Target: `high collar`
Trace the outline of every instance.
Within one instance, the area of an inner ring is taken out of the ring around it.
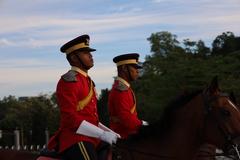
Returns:
[[[130,85],[127,81],[120,77],[116,77],[116,80],[120,81],[122,83],[128,87],[129,89]]]
[[[72,65],[71,70],[73,70],[81,74],[86,77],[89,75],[86,73],[86,72],[75,66],[73,66]]]

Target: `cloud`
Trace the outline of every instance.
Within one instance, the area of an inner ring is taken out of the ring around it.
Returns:
[[[21,69],[33,68],[37,68],[41,67],[42,68],[47,66],[48,68],[49,66],[52,62],[49,60],[45,60],[43,61],[42,59],[30,58],[19,58],[17,59],[1,59],[0,62],[0,69],[6,70],[6,68],[9,69],[16,69],[23,68]],[[55,64],[56,66],[56,61]]]
[[[116,71],[116,67],[111,61],[109,62],[101,62],[94,66],[89,72],[89,74],[92,78],[92,79],[98,83],[112,83],[113,81],[113,77],[117,75]]]
[[[227,28],[228,24],[231,24],[231,26],[238,26],[240,22],[240,14],[227,15],[216,15],[208,17],[207,15],[198,13],[200,14],[195,14],[193,19],[192,15],[185,14],[179,15],[166,15],[162,16],[158,14],[142,15],[136,15],[127,17],[121,16],[114,17],[114,16],[103,17],[102,19],[93,19],[89,20],[81,19],[60,19],[45,17],[35,17],[29,18],[37,20],[36,24],[30,25],[23,23],[26,25],[18,25],[18,22],[13,21],[7,22],[2,26],[2,30],[0,32],[4,33],[9,32],[25,32],[29,30],[25,37],[22,37],[21,41],[17,40],[4,38],[0,40],[0,45],[13,46],[32,47],[51,46],[63,43],[69,39],[63,37],[72,37],[77,33],[107,33],[107,32],[115,34],[114,31],[121,30],[125,30],[138,27],[144,27],[154,25],[162,26],[166,25],[170,27],[177,26],[181,27],[182,25],[187,30],[191,30],[199,28],[207,28],[213,26],[217,28]],[[111,41],[114,36],[109,36],[107,41]],[[49,28],[47,27],[55,28],[51,29],[41,30],[41,28]],[[235,27],[233,31],[238,31],[236,27]],[[7,26],[19,26],[17,27],[9,27]],[[191,20],[191,23],[188,21]]]
[[[151,3],[159,3],[152,6],[148,3],[141,3],[137,5],[134,1],[130,3],[117,3],[117,5],[112,4],[110,8],[105,8],[110,12],[91,13],[86,16],[83,12],[74,12],[71,10],[64,10],[64,16],[61,16],[50,11],[50,6],[45,6],[51,2],[43,1],[44,2],[38,1],[35,3],[30,3],[30,0],[26,10],[30,10],[31,12],[27,14],[14,12],[11,14],[1,14],[0,16],[4,21],[0,22],[1,26],[0,34],[2,38],[0,40],[0,46],[9,46],[33,48],[51,46],[55,46],[63,43],[80,34],[87,33],[95,36],[96,35],[94,43],[101,43],[113,41],[117,39],[115,35],[126,39],[132,38],[132,32],[140,38],[143,34],[150,33],[157,31],[165,30],[177,32],[184,32],[197,33],[194,35],[189,34],[189,38],[193,37],[200,33],[200,32],[213,33],[212,28],[215,28],[215,36],[221,29],[223,33],[227,29],[239,33],[238,27],[240,23],[240,12],[236,6],[239,6],[239,2],[235,0],[232,0],[228,2],[221,0],[221,3],[216,3],[216,1],[203,0],[199,1],[189,1],[170,0],[171,5],[167,7],[161,5],[161,2],[168,2],[165,0],[152,0]],[[44,6],[48,9],[49,14],[46,12],[33,12],[34,8],[40,7],[43,10]],[[82,6],[91,4],[91,6],[98,4],[96,0],[91,3],[84,3]],[[13,7],[13,10],[23,10],[25,7]],[[6,4],[10,7],[12,2],[11,1]],[[66,1],[61,1],[62,4],[66,4]],[[120,33],[125,34],[124,38]],[[105,36],[104,38],[98,36],[98,35]],[[5,9],[3,13],[8,13]],[[53,4],[57,2],[55,1],[50,3]],[[61,8],[59,2],[57,5]],[[157,29],[148,29],[153,27]],[[133,30],[138,30],[138,32],[134,32]]]
[[[145,25],[146,24],[151,24],[157,21],[153,19],[152,20],[152,15],[134,15],[126,17],[125,16],[127,15],[123,14],[117,14],[119,15],[103,16],[94,16],[97,18],[93,18],[85,19],[79,17],[73,18],[69,17],[65,18],[49,17],[34,16],[30,16],[24,19],[20,20],[19,21],[17,17],[7,17],[9,16],[2,17],[7,20],[5,20],[4,24],[1,24],[1,29],[0,33],[3,34],[15,32],[19,32],[28,31],[29,29],[33,29],[38,33],[42,33],[41,31],[51,31],[49,32],[56,30],[64,31],[71,28],[74,30],[69,32],[75,32],[76,27],[77,28],[81,28],[82,32],[87,32],[91,31],[92,32],[105,30],[115,30],[121,28],[125,28]],[[38,28],[40,31],[38,32]]]
[[[153,3],[160,3],[165,2],[170,0],[152,0]]]
[[[0,40],[0,46],[12,46],[14,44],[12,42],[4,38],[3,38],[1,39]]]
[[[156,20],[148,16],[142,15],[138,16],[122,17],[124,16],[116,17],[112,16],[104,17],[101,19],[93,19],[89,20],[81,19],[63,19],[44,17],[29,17],[27,21],[30,21],[31,23],[19,21],[15,19],[9,20],[12,19],[7,17],[4,19],[10,19],[4,23],[1,27],[2,27],[0,34],[12,33],[11,34],[22,32],[25,33],[20,40],[15,38],[5,38],[1,40],[1,45],[12,46],[33,47],[50,46],[58,44],[63,41],[67,41],[67,36],[76,34],[77,33],[104,33],[118,30],[122,30],[145,25],[154,24]],[[47,28],[49,27],[54,29],[40,29],[43,28]],[[113,36],[109,36],[109,41],[110,41]],[[146,23],[142,23],[143,20]]]
[[[4,83],[21,84],[41,83],[48,82],[52,82],[57,80],[63,69],[52,68],[29,68],[27,69],[23,68],[17,69],[19,68],[8,68],[7,70],[5,69],[6,70],[1,69],[0,72],[1,75],[3,75],[5,76],[1,76],[0,83]]]
[[[34,96],[38,95],[42,93],[47,94],[52,94],[55,90],[58,81],[62,74],[64,74],[69,68],[64,67],[58,68],[43,68],[39,67],[29,68],[17,68],[12,67],[7,69],[0,69],[0,74],[5,76],[1,76],[0,83],[0,87],[1,89],[0,93],[0,97],[11,95],[18,96]],[[102,88],[110,88],[113,82],[113,78],[116,74],[116,68],[110,64],[104,63],[94,68],[89,71],[89,74],[94,81],[96,85],[97,92],[100,94]]]

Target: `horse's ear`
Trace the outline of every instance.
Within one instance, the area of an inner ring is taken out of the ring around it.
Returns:
[[[220,90],[219,87],[218,78],[216,75],[212,80],[207,89],[205,90],[209,93],[207,94],[213,95],[217,94]]]

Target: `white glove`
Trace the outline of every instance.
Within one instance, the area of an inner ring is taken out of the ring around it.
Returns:
[[[83,120],[76,132],[78,134],[80,134],[91,137],[98,138],[102,135],[104,131],[100,128],[92,124],[85,120]]]
[[[113,133],[109,131],[105,131],[102,129],[84,120],[83,120],[76,132],[77,134],[81,134],[87,136],[101,139],[101,140],[106,142],[110,144],[115,143],[116,143],[118,137],[117,134]]]
[[[142,120],[142,125],[144,126],[148,126],[150,124],[146,121]]]
[[[99,121],[98,127],[104,130],[104,131],[108,131],[113,133],[117,135],[117,138],[121,138],[121,136],[117,133],[112,130],[104,125],[100,122]]]
[[[110,144],[111,145],[114,143],[115,144],[117,140],[118,137],[117,134],[113,133],[109,131],[104,131],[102,135],[99,137],[101,140],[106,142]]]

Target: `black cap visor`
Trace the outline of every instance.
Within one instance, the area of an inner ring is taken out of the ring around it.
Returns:
[[[92,48],[86,47],[85,48],[81,48],[76,51],[86,51],[93,52],[97,50]]]
[[[143,68],[142,65],[136,64],[128,64],[137,69],[142,69]]]

